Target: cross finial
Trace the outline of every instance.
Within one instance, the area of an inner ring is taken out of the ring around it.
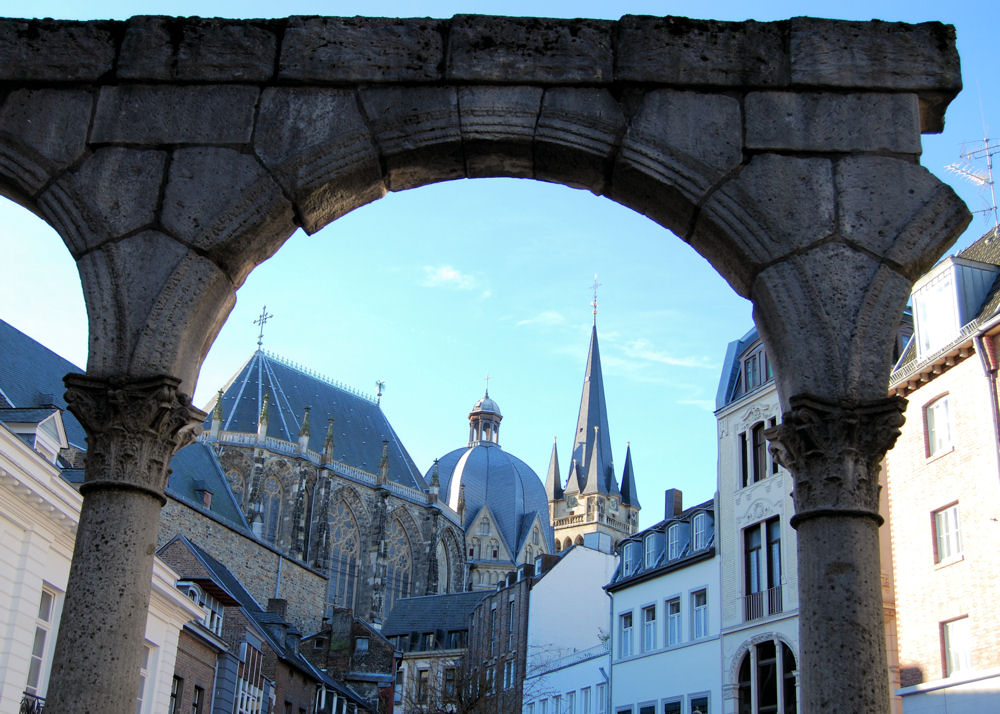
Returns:
[[[485,379],[485,396],[489,397],[488,396],[488,389],[489,381],[491,377],[491,375],[487,372],[484,379]]]
[[[264,326],[268,320],[274,317],[273,315],[266,312],[266,304],[262,309],[260,316],[252,323],[260,326],[260,329],[258,339],[258,348],[262,347],[263,332]]]
[[[598,281],[597,274],[594,275],[593,292],[593,299],[591,305],[593,309],[594,323],[596,326],[596,318],[598,306],[598,299],[597,295],[598,289],[601,285]]]

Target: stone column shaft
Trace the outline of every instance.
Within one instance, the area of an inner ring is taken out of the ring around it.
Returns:
[[[802,394],[789,400],[790,407],[781,424],[766,432],[774,457],[793,473],[796,514],[790,524],[797,529],[799,576],[800,686],[802,712],[842,712],[890,713],[890,702],[881,585],[878,532],[882,519],[878,512],[879,464],[898,436],[906,401],[896,397],[859,404],[838,404]]]
[[[84,497],[54,656],[46,709],[55,712],[105,714],[132,714],[135,709],[148,608],[154,554],[170,457],[192,438],[205,415],[190,406],[186,395],[176,392],[180,381],[167,376],[144,379],[104,379],[72,374],[66,377],[68,407],[87,431],[86,479],[80,490]]]

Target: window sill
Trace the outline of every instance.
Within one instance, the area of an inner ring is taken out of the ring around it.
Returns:
[[[949,446],[944,448],[939,451],[933,454],[926,457],[925,463],[928,464],[944,457],[954,452],[955,448],[953,444]]]
[[[935,563],[934,568],[935,570],[939,570],[954,564],[964,561],[964,553],[963,553]]]

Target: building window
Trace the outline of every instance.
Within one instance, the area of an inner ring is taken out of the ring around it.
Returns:
[[[45,692],[51,663],[52,645],[53,639],[50,635],[55,621],[56,593],[44,585],[41,592],[29,665],[28,677],[25,690],[28,695],[39,695]]]
[[[681,698],[663,702],[663,714],[682,714],[682,702]]]
[[[479,523],[478,532],[481,535],[490,535],[490,525],[489,521],[484,517]]]
[[[562,699],[561,695],[555,695],[552,699],[552,714],[563,714],[562,709],[562,705],[561,701]]]
[[[328,519],[330,558],[329,564],[328,601],[333,605],[351,608],[355,607],[356,583],[359,567],[360,541],[360,530],[353,512],[344,500],[339,500],[336,505],[329,508]]]
[[[264,484],[264,495],[262,500],[261,511],[263,529],[262,538],[269,543],[275,544],[277,539],[282,499],[282,489],[278,480],[273,476],[268,476]]]
[[[508,637],[507,650],[512,652],[514,648],[515,618],[515,604],[512,600],[508,605]]]
[[[707,695],[702,695],[700,696],[694,696],[690,698],[690,714],[710,714],[709,707],[709,700]]]
[[[403,527],[398,518],[394,518],[388,530],[386,538],[386,558],[388,562],[386,571],[385,594],[385,612],[388,613],[397,599],[408,597],[411,579],[412,559],[412,552],[409,540]]]
[[[941,628],[942,646],[944,653],[944,668],[945,676],[949,677],[957,673],[965,672],[971,669],[971,635],[968,616],[942,623]]]
[[[707,547],[710,541],[710,520],[708,514],[704,513],[697,513],[693,519],[694,541],[693,549],[697,551]]]
[[[420,669],[417,673],[417,685],[416,698],[418,703],[422,704],[427,703],[428,698],[429,678],[429,670],[425,669]]]
[[[149,677],[150,659],[151,647],[145,644],[139,670],[139,677],[137,693],[137,701],[136,710],[137,714],[141,714],[144,712],[143,705],[148,698],[147,686]]]
[[[639,543],[631,541],[625,544],[623,548],[623,563],[622,567],[623,571],[623,577],[627,577],[637,572],[639,569],[640,558]]]
[[[943,396],[928,404],[924,410],[926,446],[926,456],[931,457],[945,452],[952,447],[951,431],[950,426],[948,396]]]
[[[767,426],[763,421],[754,425],[747,431],[740,434],[741,462],[741,476],[742,486],[745,487],[762,480],[768,476],[777,472],[777,464],[769,456],[767,448],[767,441],[764,435]]]
[[[548,699],[542,699],[539,703],[539,714],[547,714],[547,709]]]
[[[397,669],[394,690],[394,698],[393,700],[395,704],[399,704],[403,702],[403,697],[405,678],[405,668],[401,666]]]
[[[795,658],[789,647],[783,643],[772,640],[757,644],[745,653],[740,665],[738,680],[738,714],[750,714],[755,711],[761,714],[796,714],[796,680],[797,676]]]
[[[648,652],[656,649],[656,615],[655,606],[649,606],[642,609],[643,627],[643,651]]]
[[[958,503],[952,505],[934,512],[933,517],[933,522],[935,541],[935,562],[939,563],[960,557],[962,553],[961,535],[960,533]]]
[[[606,690],[606,683],[598,683],[596,687],[595,695],[596,699],[596,714],[606,714],[607,709]]]
[[[524,706],[523,714],[534,714],[534,703],[529,703]]]
[[[744,573],[745,577],[744,616],[747,621],[782,612],[781,572],[780,523],[779,518],[773,518],[744,530]]]
[[[693,612],[692,627],[692,636],[694,640],[708,636],[708,615],[707,590],[699,590],[692,594],[692,608]]]
[[[581,714],[591,714],[592,710],[591,693],[591,687],[584,687],[580,691]]]
[[[195,686],[193,692],[191,710],[190,714],[203,714],[204,691],[203,687]]]
[[[619,632],[620,638],[619,657],[622,658],[632,655],[632,642],[633,630],[632,613],[628,612],[620,615],[620,623]]]
[[[172,680],[171,689],[168,707],[168,714],[178,714],[179,710],[179,703],[182,695],[183,685],[183,680],[175,675]]]
[[[670,526],[667,531],[668,549],[668,559],[673,560],[681,556],[681,525],[676,523]]]
[[[669,646],[679,644],[681,640],[681,614],[680,599],[676,598],[666,602],[667,634],[667,640],[666,644]]]
[[[638,710],[639,714],[656,714],[656,706],[655,702],[653,703],[648,703],[640,704]]]
[[[649,569],[655,566],[658,560],[663,547],[663,535],[654,531],[653,533],[648,534],[644,542],[645,552],[645,568]]]
[[[496,627],[496,608],[492,607],[490,613],[490,642],[489,653],[491,657],[495,654],[497,636]]]
[[[575,714],[575,692],[566,692],[566,714]]]

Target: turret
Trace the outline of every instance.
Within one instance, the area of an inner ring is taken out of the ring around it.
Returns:
[[[300,454],[304,455],[307,453],[310,436],[310,424],[309,420],[310,410],[310,406],[305,406],[304,411],[303,422],[298,434],[298,442]]]

